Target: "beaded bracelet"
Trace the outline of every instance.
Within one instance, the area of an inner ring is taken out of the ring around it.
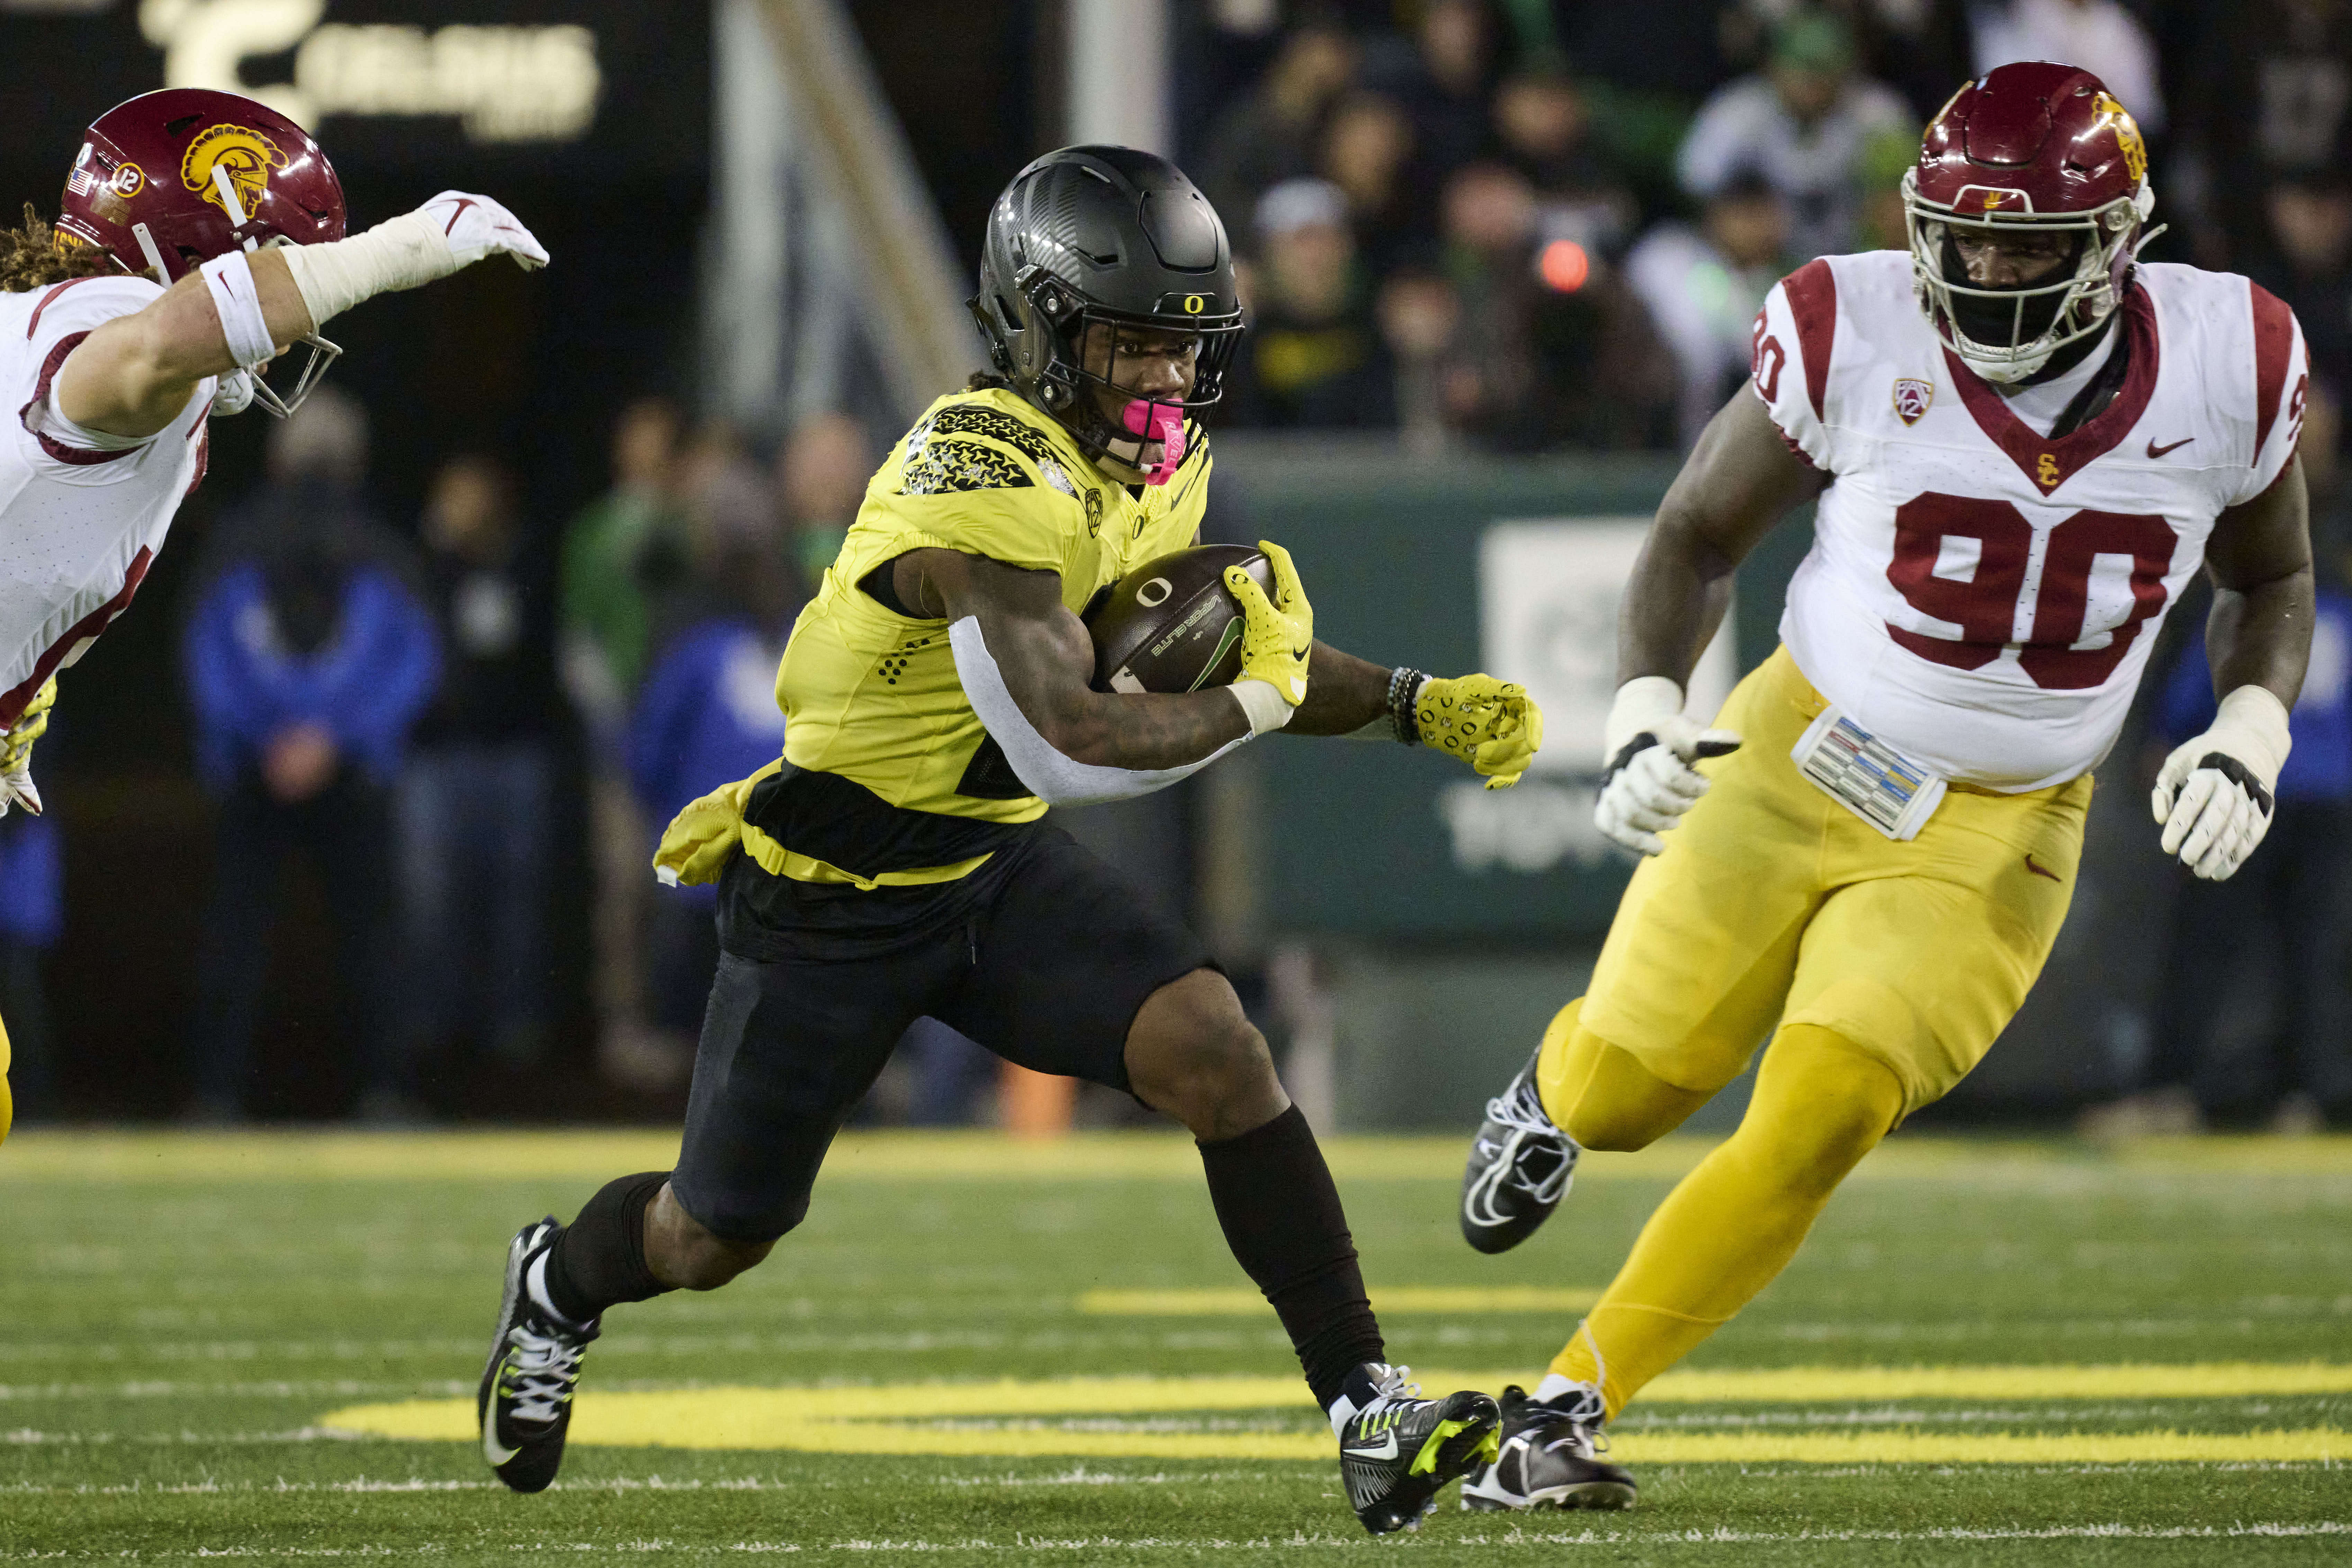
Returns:
[[[1392,671],[1387,689],[1387,705],[1395,739],[1409,746],[1421,744],[1414,707],[1420,687],[1428,678],[1424,672],[1407,667],[1399,667]]]

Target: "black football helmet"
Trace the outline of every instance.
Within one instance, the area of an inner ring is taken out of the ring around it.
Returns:
[[[1025,397],[1066,426],[1088,455],[1148,467],[1117,447],[1140,452],[1143,432],[1216,403],[1244,323],[1235,287],[1230,241],[1212,205],[1179,169],[1159,155],[1118,146],[1076,146],[1045,154],[1019,171],[996,201],[987,222],[978,293],[968,302],[996,368]],[[1080,350],[1087,327],[1098,323],[1192,334],[1200,340],[1192,393],[1181,402],[1157,400],[1122,426],[1083,391],[1092,383],[1136,397],[1119,383],[1115,353],[1102,375],[1087,371]]]

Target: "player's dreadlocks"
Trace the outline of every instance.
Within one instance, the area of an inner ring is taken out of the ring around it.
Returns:
[[[0,232],[0,291],[14,292],[29,290],[79,278],[113,275],[120,271],[110,253],[94,247],[58,243],[58,234],[29,202],[24,205],[22,226]]]

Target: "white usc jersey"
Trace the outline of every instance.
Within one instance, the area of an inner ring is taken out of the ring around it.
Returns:
[[[2218,513],[2260,495],[2286,468],[2300,433],[2306,386],[2305,346],[2290,310],[2243,278],[2175,265],[2142,265],[2120,316],[2130,355],[2123,386],[2101,415],[2060,440],[2042,437],[1944,347],[1915,300],[1908,253],[1887,251],[1817,259],[1775,286],[1756,325],[1753,383],[1790,445],[1832,479],[1818,502],[1815,542],[1792,580],[1780,634],[1809,680],[1864,728],[1955,780],[2017,793],[2065,781],[2096,765],[2114,743],[2167,610],[2200,563]]]
[[[182,501],[203,478],[207,454],[206,421],[216,383],[203,382],[175,421],[153,437],[132,441],[79,428],[50,408],[52,382],[66,358],[89,332],[110,320],[134,312],[160,295],[159,287],[142,279],[103,277],[0,295],[0,725],[12,724],[44,680],[78,656],[132,599]]]

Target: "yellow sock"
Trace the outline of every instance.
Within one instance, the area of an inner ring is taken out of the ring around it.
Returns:
[[[1832,1031],[1806,1024],[1783,1027],[1764,1056],[1753,1100],[1738,1131],[1680,1183],[1648,1221],[1624,1266],[1550,1369],[1572,1381],[1598,1383],[1612,1415],[1644,1384],[1730,1320],[1788,1264],[1838,1184],[1904,1115],[1904,1091],[1892,1071]]]
[[[1579,1026],[1582,997],[1565,1005],[1544,1032],[1538,1068],[1538,1089],[1548,1116],[1583,1148],[1608,1151],[1639,1150],[1674,1129],[1713,1097],[1719,1086],[1694,1089],[1670,1083],[1649,1071],[1635,1056]]]

